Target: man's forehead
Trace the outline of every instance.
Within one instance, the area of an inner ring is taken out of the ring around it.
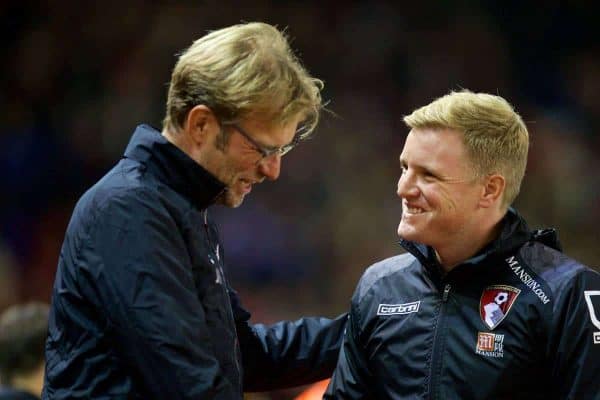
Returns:
[[[400,161],[434,169],[438,165],[444,168],[448,168],[450,163],[452,167],[462,165],[467,161],[466,154],[466,149],[460,132],[449,129],[426,128],[424,129],[412,129],[407,136],[403,149],[400,155]]]
[[[449,148],[453,148],[457,150],[464,150],[465,146],[464,145],[463,136],[461,132],[448,128],[414,128],[409,132],[405,141],[404,149],[422,148],[431,151],[441,151]]]

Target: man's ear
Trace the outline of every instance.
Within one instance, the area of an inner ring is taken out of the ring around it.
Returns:
[[[482,190],[482,194],[479,203],[480,206],[484,208],[488,208],[497,203],[501,201],[505,190],[506,182],[504,176],[497,174],[492,174],[485,177],[484,186]]]
[[[211,134],[216,131],[218,132],[219,126],[217,119],[209,108],[204,105],[196,105],[188,112],[183,129],[190,139],[197,145],[203,144]]]

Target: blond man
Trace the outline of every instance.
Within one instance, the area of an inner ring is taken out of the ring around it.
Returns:
[[[180,56],[172,74],[162,132],[147,125],[138,125],[121,161],[79,200],[67,229],[55,281],[46,352],[46,380],[43,399],[133,398],[150,399],[242,399],[243,390],[264,390],[292,386],[322,379],[332,373],[341,341],[344,319],[306,318],[293,323],[283,322],[270,326],[249,324],[250,317],[226,279],[223,250],[216,227],[207,211],[215,203],[237,208],[256,185],[279,177],[282,157],[315,130],[321,107],[321,81],[310,76],[292,52],[285,37],[275,27],[262,23],[247,23],[214,31],[197,40]]]
[[[44,345],[47,333],[49,307],[46,303],[32,302],[16,304],[9,307],[0,313],[0,400],[34,400],[39,399],[44,381]]]
[[[525,124],[509,103],[499,96],[463,91],[444,96],[404,118],[410,130],[400,157],[401,174],[396,191],[402,202],[402,214],[398,230],[400,243],[407,253],[376,263],[365,272],[354,294],[345,340],[336,370],[326,393],[325,399],[599,399],[600,392],[600,274],[562,254],[554,229],[530,231],[523,219],[510,205],[518,194],[526,167],[529,137]]]

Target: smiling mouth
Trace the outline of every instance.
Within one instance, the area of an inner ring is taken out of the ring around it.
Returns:
[[[425,212],[425,210],[419,207],[416,207],[404,206],[404,212],[407,214],[412,215],[416,215],[421,214]]]
[[[240,179],[240,183],[241,182],[243,186],[243,190],[246,195],[248,193],[252,190],[252,186],[255,182],[245,179]]]

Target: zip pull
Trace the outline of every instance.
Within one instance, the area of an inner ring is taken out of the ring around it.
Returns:
[[[444,288],[443,296],[442,298],[443,302],[446,302],[448,298],[449,292],[451,288],[451,287],[450,283],[447,283]]]

